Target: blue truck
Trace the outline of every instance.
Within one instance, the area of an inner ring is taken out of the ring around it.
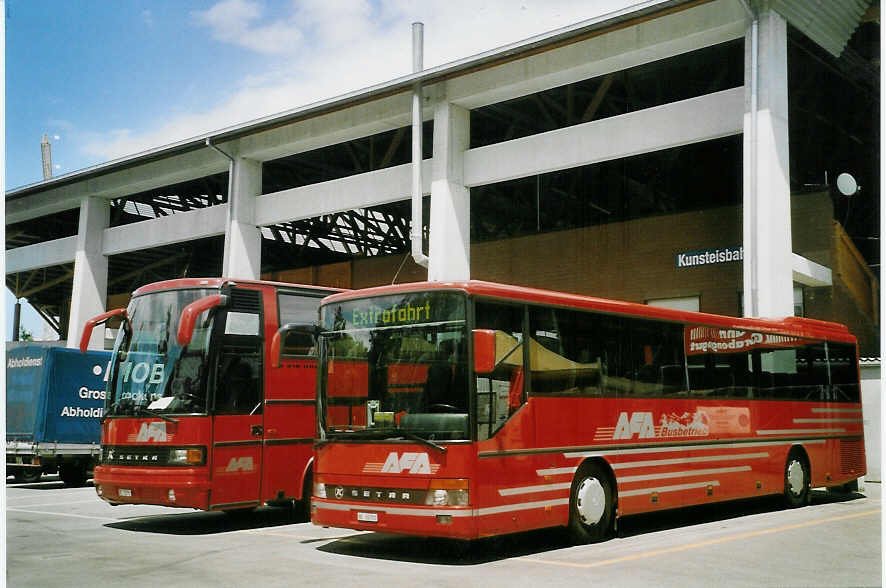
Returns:
[[[106,379],[111,353],[104,351],[89,351],[85,354],[76,349],[67,349],[56,344],[24,343],[7,343],[6,382],[6,473],[21,483],[38,481],[43,473],[57,473],[66,486],[82,486],[100,457],[101,447],[101,422],[106,394]]]

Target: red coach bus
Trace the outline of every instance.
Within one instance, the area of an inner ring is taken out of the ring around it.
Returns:
[[[610,535],[619,516],[770,494],[783,494],[792,507],[808,503],[811,487],[848,485],[866,472],[856,339],[841,325],[808,319],[756,320],[670,310],[643,305],[474,281],[459,283],[413,284],[344,293],[326,298],[321,307],[319,402],[312,522],[324,526],[465,539],[565,525],[579,542],[598,541]]]
[[[307,325],[316,324],[320,299],[339,290],[279,283],[212,278],[163,281],[137,289],[127,309],[113,310],[87,322],[80,345],[84,350],[94,327],[110,319],[122,321],[114,349],[102,429],[102,458],[93,475],[97,494],[111,504],[150,504],[212,510],[244,509],[270,502],[307,501],[310,495],[315,415],[316,362]]]

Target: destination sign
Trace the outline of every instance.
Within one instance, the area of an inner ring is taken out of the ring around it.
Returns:
[[[321,307],[322,323],[326,331],[342,331],[354,328],[358,329],[396,327],[465,320],[466,299],[463,293],[451,292],[422,292],[397,295],[390,295],[350,300]]]
[[[384,308],[376,307],[363,308],[357,307],[351,311],[351,322],[355,327],[420,323],[431,321],[431,303],[427,299],[423,306],[414,306],[409,302]]]

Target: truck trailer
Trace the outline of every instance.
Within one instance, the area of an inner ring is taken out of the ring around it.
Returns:
[[[83,486],[101,454],[101,420],[104,408],[107,368],[111,354],[105,351],[90,351],[86,353],[47,343],[8,343],[6,373],[6,474],[14,476],[18,483],[37,482],[43,474],[57,473],[66,486]]]

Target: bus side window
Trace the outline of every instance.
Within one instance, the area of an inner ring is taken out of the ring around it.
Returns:
[[[632,392],[636,396],[656,396],[677,394],[686,390],[684,370],[683,327],[680,325],[639,320],[630,320]]]
[[[600,396],[605,363],[603,359],[604,354],[600,344],[604,318],[590,313],[534,307],[530,309],[530,369],[532,394],[551,394],[571,396]]]
[[[855,345],[840,343],[827,343],[827,347],[829,360],[830,380],[829,400],[837,402],[860,402],[861,398],[858,376],[858,362]]]
[[[483,374],[476,377],[478,440],[484,440],[490,438],[500,429],[517,408],[525,402],[523,332],[523,306],[518,306],[478,302],[476,306],[476,322],[477,328],[497,331],[496,352],[498,365],[492,374]]]
[[[301,294],[282,291],[278,293],[279,326],[292,323],[300,325],[316,325],[318,320],[318,309],[322,297],[308,296]],[[307,333],[289,331],[283,339],[281,347],[281,355],[285,357],[313,357],[316,352],[316,341]]]
[[[225,335],[217,369],[215,410],[216,414],[258,414],[262,412],[261,374],[262,369],[261,354],[261,339],[254,337],[248,337]]]
[[[232,303],[224,316],[224,324],[218,323],[222,330],[220,350],[215,377],[215,389],[214,410],[216,414],[261,414],[263,407],[263,355],[264,347],[261,332],[262,317],[261,312],[262,297],[260,291],[236,288],[231,289]]]

